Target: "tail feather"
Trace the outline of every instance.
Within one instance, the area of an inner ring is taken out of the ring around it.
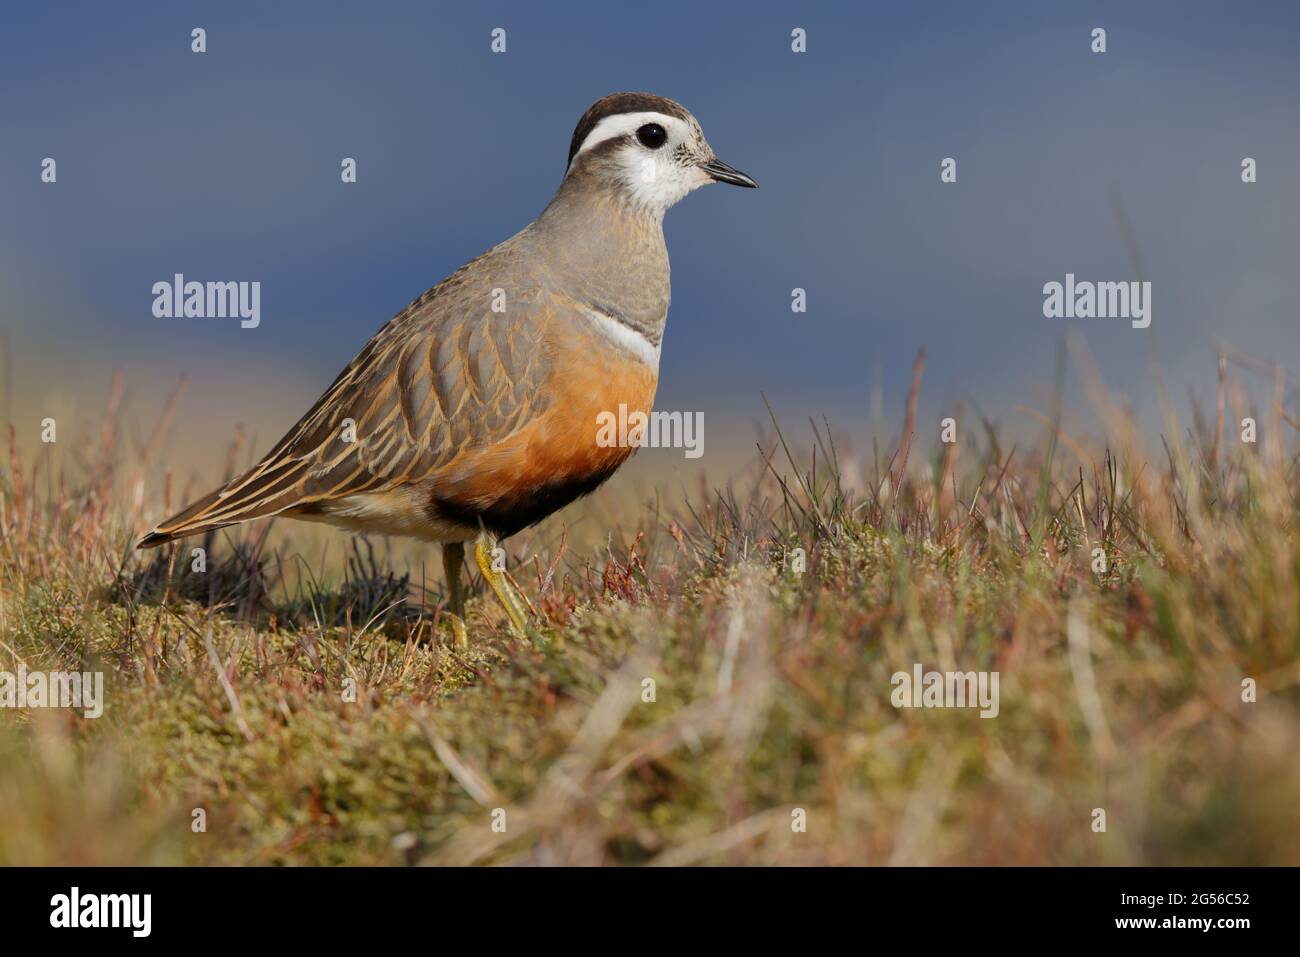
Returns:
[[[287,501],[282,497],[273,498],[246,508],[231,510],[227,507],[231,504],[222,493],[230,486],[225,486],[200,498],[175,515],[158,525],[136,543],[136,549],[147,549],[159,546],[171,541],[282,512],[298,503],[295,499],[291,498]]]
[[[169,541],[173,540],[173,536],[155,530],[148,533],[138,540],[136,544],[136,549],[141,550],[157,547]]]

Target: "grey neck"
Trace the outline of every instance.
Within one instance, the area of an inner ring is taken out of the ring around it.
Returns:
[[[577,166],[566,177],[549,205],[530,228],[538,240],[537,251],[550,263],[550,274],[560,291],[582,305],[618,321],[656,345],[661,342],[670,298],[670,268],[662,227],[662,214],[640,208],[624,200],[614,188],[599,181],[594,174]]]

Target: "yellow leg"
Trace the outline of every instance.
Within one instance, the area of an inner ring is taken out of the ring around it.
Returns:
[[[476,562],[484,578],[490,585],[506,612],[516,633],[522,636],[526,634],[526,612],[521,599],[503,573],[492,568],[492,550],[485,539],[480,538],[476,544],[475,551]]]
[[[448,604],[448,616],[451,623],[456,646],[462,647],[468,644],[468,637],[464,619],[464,591],[461,574],[464,563],[464,543],[457,542],[442,545],[442,550],[444,569],[446,580]]]

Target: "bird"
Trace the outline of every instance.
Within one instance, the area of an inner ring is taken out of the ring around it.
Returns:
[[[599,488],[637,448],[634,436],[621,448],[596,441],[599,416],[622,407],[649,415],[654,402],[670,294],[670,267],[662,224],[666,210],[701,186],[717,182],[756,189],[755,179],[718,159],[695,117],[677,101],[645,92],[620,92],[601,97],[582,114],[570,139],[565,172],[551,201],[531,223],[424,292],[379,329],[310,409],[256,464],[153,528],[136,542],[139,550],[269,515],[321,522],[356,532],[401,536],[441,545],[449,610],[463,626],[465,544],[476,541],[475,560],[517,631],[524,628],[525,609],[491,555],[494,545]]]

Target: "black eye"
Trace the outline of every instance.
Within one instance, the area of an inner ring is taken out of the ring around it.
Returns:
[[[641,144],[650,149],[656,149],[660,147],[666,142],[667,134],[663,127],[655,123],[651,123],[642,126],[637,131],[637,137]]]

